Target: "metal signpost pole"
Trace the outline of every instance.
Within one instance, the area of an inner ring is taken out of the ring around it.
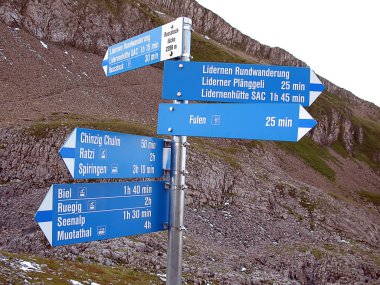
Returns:
[[[175,285],[182,284],[182,259],[183,241],[184,219],[184,207],[185,191],[186,187],[185,183],[186,165],[186,148],[188,144],[186,136],[172,136],[171,176],[170,179],[171,186],[170,191],[169,226],[169,230],[167,262],[167,279],[166,284]],[[191,19],[184,17],[183,34],[183,50],[181,60],[186,61],[190,61],[190,53],[192,25]],[[189,102],[175,100],[173,104],[186,104]],[[178,93],[178,99],[181,99],[181,93]]]

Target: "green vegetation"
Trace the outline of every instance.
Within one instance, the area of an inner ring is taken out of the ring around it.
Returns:
[[[152,20],[153,21],[155,26],[160,26],[166,23],[153,11],[152,10],[147,4],[141,1],[133,0],[128,0],[129,3],[133,6],[138,9],[144,14],[145,14],[147,18]],[[123,0],[118,0],[121,1]]]
[[[248,148],[250,149],[257,148],[263,149],[264,147],[264,146],[263,142],[256,140],[242,140],[242,144],[243,144]]]
[[[355,125],[357,129],[362,128],[363,132],[363,144],[356,144],[354,148],[354,153],[353,153],[356,158],[365,162],[370,166],[376,170],[380,170],[380,161],[378,161],[380,156],[380,123],[361,118],[353,117],[352,120]]]
[[[345,158],[349,157],[349,153],[347,151],[344,147],[342,139],[339,140],[333,143],[331,147],[333,148],[333,150],[343,157]]]
[[[215,144],[211,140],[207,139],[194,137],[189,137],[189,141],[192,147],[197,148],[200,152],[204,153],[208,153],[210,155],[220,159],[235,169],[239,169],[240,165],[237,159],[238,154],[242,151],[241,147],[233,144],[229,146],[225,147]]]
[[[249,63],[253,63],[246,60],[226,50],[214,43],[210,40],[206,40],[203,36],[196,33],[192,33],[191,49],[191,53],[195,61],[221,62]]]
[[[123,20],[122,18],[124,9],[130,9],[126,5],[127,3],[131,6],[141,11],[145,16],[148,22],[153,22],[153,26],[160,26],[164,24],[164,23],[149,7],[146,3],[136,0],[96,0],[94,1],[97,5],[99,10],[106,11],[110,12],[113,16],[121,21]],[[83,9],[92,1],[83,1]]]
[[[98,5],[99,9],[103,10],[108,11],[116,17],[120,19],[122,10],[120,9],[120,5],[124,4],[127,1],[120,0],[116,0],[116,1],[118,5],[114,5],[113,1],[109,0],[95,0],[96,4]],[[84,3],[84,8],[88,5],[89,1],[86,1],[86,3]]]
[[[343,135],[344,132],[342,124],[340,127],[340,135],[337,142],[332,145],[332,148],[343,157],[348,157],[352,155],[356,158],[366,163],[375,170],[380,170],[380,164],[377,158],[380,152],[380,123],[353,115],[348,101],[338,96],[324,92],[310,108],[309,111],[312,116],[317,120],[325,116],[331,121],[334,113],[341,117],[339,121],[348,120],[352,122],[352,127],[355,131],[356,135],[354,138],[353,153],[351,154],[346,150]],[[358,137],[362,129],[362,138]],[[360,141],[361,138],[364,141]]]
[[[339,245],[329,243],[325,243],[323,246],[324,249],[331,252],[336,253],[342,253],[342,250],[337,246]]]
[[[231,146],[229,147],[216,147],[212,149],[214,150],[209,151],[209,154],[219,158],[228,164],[233,168],[235,169],[239,169],[240,167],[240,165],[236,159],[236,154],[241,150],[239,149]]]
[[[151,126],[145,126],[138,122],[130,121],[125,121],[118,119],[101,119],[103,118],[71,114],[68,115],[54,114],[50,118],[41,120],[35,123],[26,129],[26,132],[30,135],[35,136],[41,138],[46,137],[50,131],[56,129],[60,127],[65,127],[76,128],[74,127],[90,128],[108,131],[121,132],[140,135],[153,136],[155,135],[155,129]]]
[[[310,197],[310,189],[306,187],[302,188],[301,187],[299,198],[300,196],[300,205],[304,208],[310,213],[308,214],[312,214],[317,207],[317,203],[311,200]]]
[[[0,263],[0,267],[9,269],[1,272],[9,272],[10,275],[0,275],[0,284],[7,284],[18,284],[24,283],[24,274],[28,277],[29,282],[35,284],[69,284],[71,279],[83,283],[90,280],[99,284],[165,284],[157,276],[122,266],[113,266],[113,267],[87,263],[43,258],[31,255],[23,254],[16,254],[0,252]],[[15,267],[10,264],[19,264],[24,261],[31,262],[38,270],[24,271],[22,275],[16,274]]]
[[[361,198],[368,202],[370,202],[374,204],[376,206],[380,206],[380,195],[379,193],[375,193],[366,191],[360,191],[359,194]]]
[[[298,213],[293,209],[289,206],[288,207],[285,203],[284,205],[280,205],[288,211],[288,214],[293,216],[299,221],[300,221],[304,220],[304,217],[300,214]]]
[[[333,119],[332,118],[333,111],[340,113],[338,114],[343,114],[347,112],[348,101],[345,99],[339,96],[324,91],[312,105],[308,108],[308,112],[316,119],[318,119],[320,115],[327,115],[329,119]]]
[[[375,266],[380,267],[380,257],[379,252],[378,250],[371,247],[365,246],[364,247],[358,243],[354,241],[350,241],[351,246],[349,252],[349,253],[354,252],[354,254],[358,256],[364,260],[375,265]]]
[[[322,204],[320,198],[316,200],[311,197],[310,193],[310,189],[307,187],[301,187],[299,190],[283,182],[276,183],[275,189],[279,192],[279,195],[283,196],[287,194],[299,204],[303,208],[307,210],[308,215],[301,214],[296,211],[297,207],[293,208],[291,205],[281,204],[281,208],[282,207],[287,210],[288,214],[293,215],[298,221],[307,220],[309,223],[311,230],[314,230],[316,225],[315,223],[314,212],[317,208],[320,208]]]
[[[336,160],[328,153],[327,147],[319,146],[315,143],[308,137],[304,137],[299,142],[295,143],[279,143],[280,146],[289,153],[298,155],[300,157],[311,167],[318,172],[330,180],[335,181],[335,173],[333,169],[324,161],[327,159],[334,161]]]
[[[313,248],[311,250],[311,254],[316,258],[314,259],[319,260],[323,258],[325,254],[323,251],[317,248]]]
[[[310,107],[309,111],[312,116],[319,122],[323,117],[327,117],[328,121],[331,122],[339,118],[334,118],[333,114],[337,115],[342,118],[348,118],[349,115],[347,114],[348,110],[347,107],[349,103],[341,97],[331,94],[327,92],[323,92],[318,98],[316,102]],[[338,141],[333,143],[332,148],[339,154],[343,157],[347,157],[350,155],[346,149],[343,138],[343,132],[344,134],[343,126],[340,126],[340,129]]]
[[[308,211],[309,223],[310,229],[313,230],[315,229],[316,223],[315,225],[315,220],[313,214],[316,209],[318,205],[319,204],[311,199],[310,198],[310,192],[308,188],[302,188],[300,194],[300,206],[304,208]]]

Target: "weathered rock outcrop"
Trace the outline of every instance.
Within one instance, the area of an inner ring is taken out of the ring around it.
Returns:
[[[2,184],[15,182],[28,181],[28,185],[41,186],[45,186],[51,181],[61,181],[66,175],[67,171],[62,163],[57,163],[59,159],[58,151],[60,147],[64,142],[62,131],[54,132],[51,136],[43,138],[31,135],[27,130],[19,130],[10,128],[0,129],[0,156],[1,160],[0,165],[0,181]]]
[[[197,32],[206,35],[227,46],[241,50],[259,59],[264,62],[278,65],[301,66],[306,66],[306,64],[281,48],[266,46],[240,32],[211,11],[203,7],[193,0],[178,1],[174,0],[156,1],[148,0],[140,1],[85,1],[45,0],[39,1],[25,0],[20,3],[16,1],[6,0],[0,5],[0,19],[9,25],[23,27],[38,38],[42,38],[65,45],[70,45],[82,49],[100,54],[104,53],[108,45],[118,42],[152,28],[158,24],[154,19],[158,20],[158,10],[174,17],[183,16],[190,17],[193,21],[193,27]],[[339,138],[341,131],[349,130],[340,136],[344,136],[345,149],[351,154],[355,143],[360,143],[360,139],[354,139],[362,136],[363,131],[345,118],[340,121],[341,115],[335,114],[332,118],[322,117],[323,124],[318,126],[311,134],[314,141],[318,143],[330,145]],[[374,119],[380,119],[380,111],[375,105],[358,98],[348,91],[337,86],[322,77],[321,79],[326,87],[327,92],[343,98],[352,106],[348,107],[355,112]]]
[[[116,1],[86,1],[46,0],[38,1],[26,0],[20,1],[4,0],[0,7],[0,19],[8,25],[22,27],[38,38],[42,38],[65,45],[71,45],[84,50],[103,54],[109,45],[141,33],[152,28],[157,24],[153,19],[157,18],[155,9],[166,13],[174,17],[185,16],[192,18],[195,31],[208,36],[225,45],[233,48],[237,48],[262,60],[277,65],[300,66],[306,66],[306,64],[281,48],[267,46],[243,34],[238,30],[234,28],[217,15],[200,5],[194,0],[179,1],[175,0],[168,0]],[[362,102],[362,100],[356,97],[351,93],[339,87],[324,79],[324,84],[329,92]],[[144,2],[150,6],[142,4]]]
[[[39,1],[25,0],[23,1],[4,1],[0,6],[0,19],[8,25],[22,27],[38,38],[47,40],[65,45],[70,45],[91,52],[100,53],[104,53],[109,45],[126,39],[150,29],[155,26],[151,18],[143,13],[137,4],[133,5],[127,1],[89,1],[45,0]]]
[[[295,160],[283,164],[279,150],[230,144],[225,145],[210,141],[206,144],[196,141],[189,150],[188,168],[190,173],[187,182],[189,188],[186,194],[186,222],[185,271],[191,280],[198,280],[199,284],[206,280],[212,280],[229,284],[251,284],[269,278],[280,284],[317,284],[362,282],[375,285],[380,279],[380,270],[376,265],[374,255],[378,252],[380,226],[375,209],[336,199],[317,186],[322,180]],[[45,132],[39,136],[32,135],[26,128],[0,128],[0,158],[2,162],[0,174],[0,227],[2,234],[0,238],[0,249],[38,253],[44,256],[74,260],[78,258],[107,265],[121,264],[160,272],[165,269],[165,234],[143,236],[130,240],[126,238],[100,243],[83,244],[46,250],[47,243],[36,223],[32,222],[33,216],[51,183],[70,182],[70,177],[57,151],[71,130],[62,127]],[[310,178],[299,181],[284,172],[290,163]],[[239,152],[230,153],[232,148],[238,148]]]
[[[331,146],[338,141],[341,141],[345,150],[350,154],[353,154],[354,149],[356,145],[361,145],[364,141],[364,136],[363,129],[359,126],[355,126],[349,118],[349,114],[340,114],[336,109],[331,109],[329,114],[320,114],[318,121],[318,126],[313,129],[311,133],[311,137],[314,141],[320,145]]]

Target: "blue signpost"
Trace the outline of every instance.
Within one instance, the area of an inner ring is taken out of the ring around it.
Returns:
[[[59,153],[63,159],[70,173],[74,179],[109,178],[159,178],[164,176],[164,170],[170,168],[170,148],[165,148],[165,141],[162,139],[112,132],[95,130],[90,129],[76,128],[70,135],[60,150]]]
[[[302,138],[306,133],[316,125],[316,121],[311,117],[303,107],[297,104],[216,104],[160,104],[159,109],[158,127],[157,134],[209,137],[232,138],[296,142]]]
[[[160,104],[157,133],[172,136],[171,145],[172,151],[165,147],[165,140],[119,133],[77,128],[70,135],[59,152],[74,179],[111,178],[162,178],[171,165],[169,191],[165,190],[165,181],[70,184],[53,184],[34,217],[52,246],[64,245],[148,233],[169,228],[167,276],[167,285],[182,284],[182,251],[183,243],[186,159],[187,136],[231,138],[297,142],[311,129],[315,126],[316,122],[302,106],[310,106],[325,88],[310,68],[210,62],[190,62],[191,19],[182,17],[172,22],[109,47],[103,60],[102,67],[107,77],[169,59],[181,57],[181,61],[166,61],[164,69],[163,98],[175,100],[174,104]],[[228,103],[224,104],[187,104],[189,100]]]
[[[35,215],[35,219],[43,231],[50,244],[56,246],[114,238],[132,235],[149,233],[164,230],[168,222],[169,208],[169,194],[165,187],[165,181],[146,181],[140,182],[96,183],[70,184],[53,184]]]
[[[223,63],[217,62],[195,62],[173,61],[166,61],[164,66],[163,99],[207,101],[234,103],[296,103],[309,107],[325,88],[313,71],[309,68],[282,66],[256,65],[250,64]]]
[[[182,17],[174,21],[114,45],[109,47],[104,57],[102,64],[104,72],[107,77],[125,72],[171,58],[179,57],[182,53],[182,38],[184,22],[184,18]]]

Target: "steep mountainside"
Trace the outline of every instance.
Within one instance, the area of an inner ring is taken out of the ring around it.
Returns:
[[[158,104],[161,100],[162,65],[147,67],[106,79],[101,68],[102,55],[108,45],[148,30],[177,16],[190,16],[195,24],[191,50],[195,60],[225,61],[299,65],[305,65],[284,50],[267,47],[243,35],[220,18],[192,1],[124,1],[120,0],[74,1],[58,0],[22,1],[2,0],[0,6],[0,143],[0,283],[13,284],[43,282],[47,284],[77,280],[85,284],[97,283],[130,284],[159,284],[166,267],[166,233],[161,233],[53,248],[48,244],[33,217],[51,183],[73,183],[57,151],[74,127],[86,127],[155,136]],[[318,126],[297,144],[190,138],[186,201],[186,224],[184,256],[184,279],[191,284],[380,284],[380,181],[379,108],[324,80],[328,90],[321,95],[309,110],[318,119]],[[31,260],[37,269],[28,271],[15,270],[20,260]],[[123,277],[110,273],[110,266],[117,269]],[[130,271],[126,273],[120,269],[120,265]]]
[[[193,25],[196,32],[193,38],[193,47],[192,52],[195,60],[254,62],[281,65],[305,66],[306,64],[280,48],[272,48],[264,45],[244,35],[229,25],[222,19],[193,0],[179,1],[69,1],[56,0],[52,1],[44,0],[39,2],[24,0],[21,4],[16,1],[4,1],[0,9],[0,17],[7,25],[23,27],[37,37],[42,38],[65,45],[69,45],[103,55],[108,45],[141,33],[163,23],[172,16],[189,16],[193,21]],[[312,108],[312,115],[319,119],[320,123],[311,133],[313,139],[316,143],[331,146],[335,145],[349,155],[359,152],[357,156],[368,161],[373,165],[380,163],[380,143],[376,141],[376,137],[380,136],[379,124],[374,123],[380,120],[380,110],[374,104],[361,100],[348,91],[334,85],[327,80],[322,80],[326,88],[325,96],[321,97],[318,104],[314,104]],[[220,45],[197,34],[207,36],[228,47],[229,51],[221,50]],[[375,138],[367,136],[366,132],[372,132]],[[238,52],[243,52],[245,56]]]

